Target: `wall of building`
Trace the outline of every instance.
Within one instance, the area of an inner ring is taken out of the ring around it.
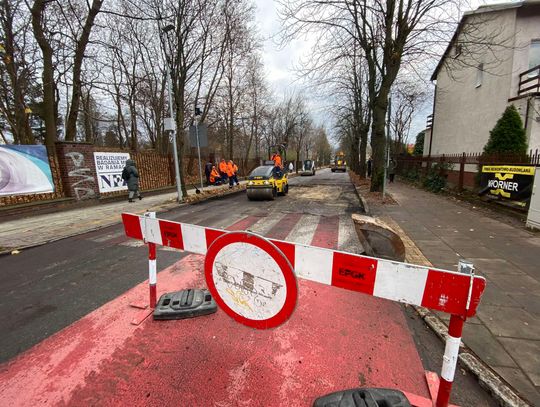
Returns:
[[[458,39],[466,43],[464,50],[456,59],[440,69],[437,77],[431,155],[481,152],[489,137],[489,132],[506,108],[512,81],[513,59],[513,49],[507,42],[514,36],[516,9],[511,9],[490,13],[488,19],[475,16],[468,18],[475,31],[471,34],[466,27]],[[484,47],[475,50],[469,43],[473,37],[478,38],[492,38],[493,42],[506,44],[495,49]],[[476,86],[477,66],[480,62],[484,63],[485,69],[481,86]],[[452,53],[448,57],[453,58]]]
[[[517,9],[517,15],[515,33],[515,44],[512,73],[512,83],[510,91],[509,98],[517,96],[519,80],[519,74],[529,69],[529,46],[532,39],[540,40],[540,5]]]

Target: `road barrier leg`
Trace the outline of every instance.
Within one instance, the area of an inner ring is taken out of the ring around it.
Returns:
[[[150,307],[155,308],[157,301],[157,276],[156,253],[156,244],[148,242],[149,254],[149,280],[150,302]]]
[[[440,384],[436,402],[436,407],[447,407],[449,404],[451,391],[455,372],[457,364],[460,344],[465,318],[457,315],[451,315],[443,360],[443,364],[441,372]]]

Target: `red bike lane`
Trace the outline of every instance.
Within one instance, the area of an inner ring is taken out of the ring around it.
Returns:
[[[150,317],[137,327],[129,323],[138,312],[128,304],[147,300],[148,282],[142,283],[0,367],[0,394],[5,405],[135,405],[244,406],[310,406],[315,398],[333,391],[363,386],[396,388],[425,397],[429,396],[423,367],[400,306],[396,303],[308,281],[298,280],[299,296],[296,310],[287,322],[275,329],[263,331],[255,330],[236,323],[220,310],[215,314],[193,319],[173,321],[153,321]],[[202,256],[190,255],[158,274],[158,294],[193,287],[205,287]]]

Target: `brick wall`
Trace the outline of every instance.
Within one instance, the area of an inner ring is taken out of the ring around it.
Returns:
[[[77,200],[95,199],[99,196],[96,173],[93,155],[94,150],[94,146],[89,143],[59,142],[55,145],[60,168],[60,174],[66,197],[73,197]]]

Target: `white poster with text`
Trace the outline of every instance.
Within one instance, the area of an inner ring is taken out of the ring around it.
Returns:
[[[94,157],[98,182],[99,191],[102,193],[127,190],[127,184],[122,178],[122,171],[126,162],[130,157],[129,153],[94,152]]]

